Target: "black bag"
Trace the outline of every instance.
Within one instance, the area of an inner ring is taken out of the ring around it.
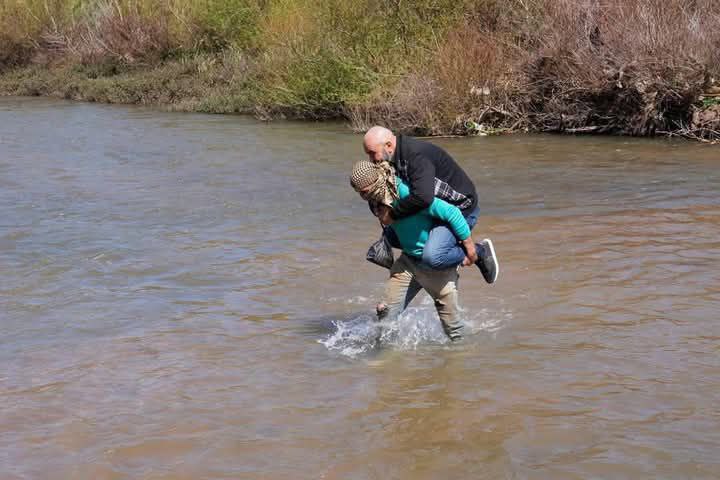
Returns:
[[[367,253],[366,258],[369,261],[390,270],[394,262],[394,256],[392,251],[392,247],[384,231],[380,238],[380,239],[371,245]]]

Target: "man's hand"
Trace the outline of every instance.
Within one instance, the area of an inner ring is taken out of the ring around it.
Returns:
[[[476,251],[475,244],[471,236],[470,236],[462,242],[464,248],[466,252],[466,258],[463,260],[462,265],[467,266],[474,264],[478,260],[478,256]]]
[[[390,215],[391,209],[385,205],[381,205],[378,210],[378,218],[381,224],[385,226],[391,225],[394,221]]]

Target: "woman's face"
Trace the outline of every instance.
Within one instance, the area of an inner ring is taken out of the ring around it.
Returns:
[[[362,198],[366,201],[373,201],[379,204],[389,206],[386,204],[387,200],[382,188],[381,189],[375,189],[371,186],[364,189],[359,190],[358,192]]]
[[[373,186],[372,185],[359,190],[357,190],[362,199],[366,201],[370,200]]]

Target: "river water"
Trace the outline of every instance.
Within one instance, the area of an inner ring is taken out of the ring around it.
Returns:
[[[482,215],[473,235],[492,237],[502,266],[498,283],[488,286],[474,267],[461,271],[460,294],[470,335],[460,344],[448,345],[428,298],[420,297],[378,346],[374,344],[373,308],[387,273],[364,260],[365,249],[380,233],[376,223],[348,183],[349,168],[362,154],[361,137],[336,124],[260,123],[244,117],[164,113],[144,108],[91,105],[41,99],[2,98],[0,110],[0,479],[457,479],[718,478],[720,458],[720,154],[717,148],[693,143],[620,138],[535,136],[434,140],[454,155],[479,187]]]

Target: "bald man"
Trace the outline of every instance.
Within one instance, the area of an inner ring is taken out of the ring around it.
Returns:
[[[388,211],[380,220],[385,225],[390,225],[396,220],[413,215],[429,207],[435,197],[439,198],[459,208],[471,229],[475,226],[479,213],[477,194],[473,183],[468,176],[449,154],[436,145],[403,135],[394,135],[392,131],[382,126],[374,126],[367,131],[364,137],[363,147],[370,160],[376,163],[386,161],[393,165],[398,176],[409,186],[410,194],[397,202],[394,208]],[[494,283],[499,273],[499,267],[491,239],[484,239],[481,243],[461,242],[466,253],[462,258],[457,245],[459,241],[448,226],[441,223],[432,228],[423,251],[422,262],[428,268],[442,270],[461,264],[465,265],[476,264],[488,283]]]

